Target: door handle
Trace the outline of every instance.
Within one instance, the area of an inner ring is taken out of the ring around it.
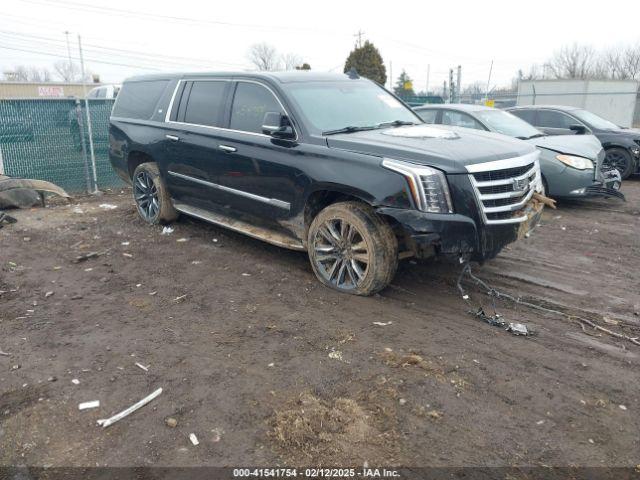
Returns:
[[[179,137],[175,135],[166,134],[165,136],[168,140],[175,141],[179,141]]]
[[[219,147],[218,148],[223,151],[228,153],[232,153],[237,151],[237,148],[231,146],[223,145],[219,145]]]

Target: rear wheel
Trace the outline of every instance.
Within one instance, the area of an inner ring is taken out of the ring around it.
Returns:
[[[158,168],[156,164],[152,162],[140,164],[135,170],[133,177],[133,193],[139,215],[149,224],[153,224],[168,223],[174,221],[179,215],[173,206],[168,192],[160,176]]]
[[[617,147],[606,149],[606,155],[604,163],[609,166],[617,169],[620,173],[622,179],[625,179],[633,173],[633,163],[631,155],[626,149]]]
[[[392,280],[397,268],[398,258],[398,247],[397,240],[390,226],[367,205],[357,202],[342,202],[331,205],[320,212],[312,222],[308,234],[308,251],[312,267],[319,280],[325,285],[341,292],[358,295],[371,295],[385,288]]]

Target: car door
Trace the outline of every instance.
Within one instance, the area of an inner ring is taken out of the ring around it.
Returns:
[[[219,146],[222,153],[222,159],[218,164],[218,182],[225,191],[225,204],[230,206],[234,214],[252,216],[257,220],[275,225],[280,221],[290,217],[293,205],[302,192],[301,179],[305,178],[297,165],[301,160],[297,141],[276,139],[262,133],[262,126],[265,112],[278,112],[288,115],[274,91],[264,83],[251,80],[239,80],[235,83],[228,116],[226,138]]]
[[[537,111],[536,125],[535,126],[544,132],[550,135],[569,135],[577,133],[571,130],[570,126],[578,124],[582,125],[582,123],[565,113],[557,110],[541,109]]]
[[[175,202],[196,206],[210,210],[224,201],[222,193],[217,187],[219,169],[217,164],[223,160],[224,154],[219,147],[225,138],[225,130],[221,128],[232,82],[228,79],[198,79],[181,81],[175,92],[166,136],[167,142],[167,161],[166,165],[167,183]]]

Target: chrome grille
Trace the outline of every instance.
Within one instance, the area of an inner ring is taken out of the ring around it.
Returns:
[[[538,159],[539,151],[527,155],[510,159],[471,165],[466,167],[470,174],[469,178],[474,189],[477,201],[481,211],[484,222],[488,224],[519,223],[525,221],[527,217],[521,211],[530,200],[536,190],[541,190],[541,179]]]

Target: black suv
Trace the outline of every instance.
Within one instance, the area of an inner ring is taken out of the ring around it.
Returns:
[[[546,133],[550,135],[561,135],[590,133],[597,137],[605,150],[606,155],[604,163],[609,166],[615,168],[620,172],[622,179],[628,178],[631,174],[640,172],[640,130],[623,128],[589,111],[575,107],[546,105],[531,105],[510,108],[506,110],[517,116]]]
[[[346,293],[369,295],[382,289],[392,280],[399,258],[441,255],[481,261],[494,257],[504,246],[525,234],[540,216],[541,204],[533,200],[535,190],[542,190],[537,151],[532,145],[492,133],[428,126],[403,103],[380,86],[353,73],[348,75],[291,72],[283,73],[228,73],[143,76],[125,81],[110,118],[110,161],[120,176],[133,184],[133,192],[140,216],[151,224],[174,221],[181,212],[284,247],[308,251],[312,267],[321,283]]]

